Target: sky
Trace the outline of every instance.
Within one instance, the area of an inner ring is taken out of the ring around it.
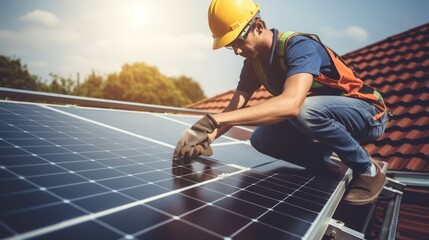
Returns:
[[[83,79],[92,71],[104,76],[111,73],[119,73],[123,64],[130,63],[143,62],[151,66],[156,66],[163,74],[173,77],[185,75],[198,82],[208,97],[223,93],[236,87],[244,59],[227,49],[212,50],[212,39],[207,20],[207,10],[211,0],[36,0],[0,0],[0,55],[18,58],[27,66],[29,71],[43,80],[49,80],[50,73],[77,80],[77,73]],[[255,0],[260,6],[261,16],[265,21],[268,28],[276,28],[282,31],[292,30],[317,34],[323,42],[341,55],[359,49],[429,22],[429,0],[364,0],[356,1],[334,0]]]

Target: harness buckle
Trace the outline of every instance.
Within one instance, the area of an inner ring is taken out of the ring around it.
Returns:
[[[388,122],[389,122],[394,118],[395,114],[392,112],[387,112],[387,114]]]

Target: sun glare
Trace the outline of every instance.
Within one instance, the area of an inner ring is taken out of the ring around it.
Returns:
[[[132,10],[131,15],[131,20],[132,24],[139,26],[143,24],[146,17],[144,12],[142,8],[136,8]]]

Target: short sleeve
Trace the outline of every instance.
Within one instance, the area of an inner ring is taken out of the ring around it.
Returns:
[[[317,42],[308,38],[304,36],[295,36],[290,39],[288,43],[284,57],[285,62],[287,66],[288,71],[286,77],[287,78],[295,74],[300,73],[307,73],[311,74],[316,77],[320,75],[321,61],[321,57],[318,50]]]

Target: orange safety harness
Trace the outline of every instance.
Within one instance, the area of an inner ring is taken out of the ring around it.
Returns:
[[[314,79],[309,94],[310,96],[317,95],[326,95],[329,89],[339,91],[341,95],[361,99],[373,104],[380,112],[373,117],[376,120],[383,116],[386,111],[386,107],[381,94],[376,91],[368,85],[364,84],[362,80],[356,76],[352,70],[347,65],[343,59],[325,45],[323,45],[317,35],[312,34],[288,31],[289,32],[279,33],[277,49],[277,54],[280,60],[280,65],[284,73],[288,70],[284,61],[284,57],[285,48],[289,39],[294,36],[299,35],[308,37],[322,44],[322,45],[326,50],[338,73],[339,79],[334,79],[330,78],[321,73]],[[272,87],[269,82],[266,74],[259,60],[253,60],[253,68],[261,84],[274,96],[280,95],[282,92]]]

